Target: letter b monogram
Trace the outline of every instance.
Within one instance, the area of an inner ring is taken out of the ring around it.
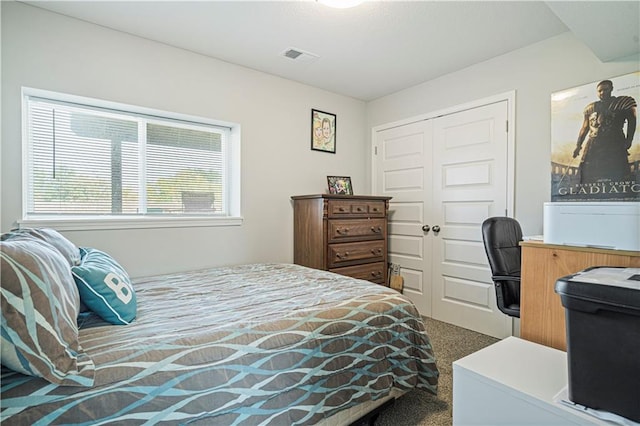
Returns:
[[[120,279],[117,275],[112,272],[108,273],[104,279],[104,283],[111,289],[113,290],[117,298],[125,304],[128,304],[132,299],[132,293],[126,282]]]

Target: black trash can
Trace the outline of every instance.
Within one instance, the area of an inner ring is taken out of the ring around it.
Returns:
[[[570,401],[590,408],[611,412],[640,423],[640,268],[594,267],[557,280],[555,290],[560,296],[565,309],[567,340],[568,372],[568,393]]]

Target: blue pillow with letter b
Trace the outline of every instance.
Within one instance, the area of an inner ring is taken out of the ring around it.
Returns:
[[[82,259],[80,265],[71,267],[73,276],[79,291],[81,301],[92,311],[111,324],[129,324],[136,316],[137,303],[135,293],[129,277],[125,270],[108,254],[94,248],[81,248]]]

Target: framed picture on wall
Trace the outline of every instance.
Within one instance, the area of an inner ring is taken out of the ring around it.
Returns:
[[[326,112],[314,109],[311,110],[311,149],[335,154],[336,150],[336,115]]]
[[[353,195],[353,190],[351,181],[351,177],[331,176],[327,176],[328,188],[330,194],[347,195]]]

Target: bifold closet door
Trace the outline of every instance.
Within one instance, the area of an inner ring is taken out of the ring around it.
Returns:
[[[506,214],[508,195],[508,175],[507,100],[430,119],[379,130],[374,136],[374,194],[391,196],[389,215],[389,261],[400,265],[405,287],[405,293],[416,305],[423,315],[497,337],[504,337],[511,334],[511,319],[498,311],[480,231],[481,224],[486,217]]]

